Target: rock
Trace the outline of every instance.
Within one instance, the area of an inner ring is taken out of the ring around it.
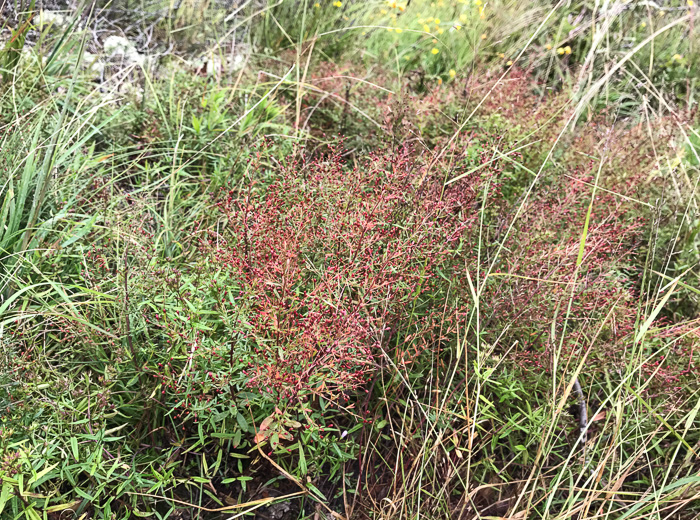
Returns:
[[[196,71],[201,75],[214,76],[219,76],[225,72],[229,74],[240,70],[244,65],[247,59],[247,54],[241,53],[229,55],[222,60],[219,54],[211,53],[185,62],[188,69]]]
[[[126,38],[119,36],[113,35],[106,38],[103,46],[105,54],[110,58],[120,56],[127,62],[133,64],[137,64],[142,66],[146,64],[146,56],[137,51],[133,43]]]
[[[105,67],[105,63],[101,60],[95,55],[88,52],[83,52],[83,66],[97,76],[102,77],[104,73]]]
[[[48,25],[52,25],[61,28],[67,27],[69,25],[70,21],[69,17],[63,15],[58,12],[54,11],[44,10],[42,9],[39,14],[38,21],[38,26],[41,28]]]

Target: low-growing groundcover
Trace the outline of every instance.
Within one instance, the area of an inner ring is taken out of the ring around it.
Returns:
[[[86,25],[39,26],[30,13],[18,16],[0,61],[1,278],[0,507],[2,518],[532,518],[691,519],[700,514],[698,320],[697,116],[695,110],[693,31],[681,22],[696,12],[690,3],[628,8],[415,0],[410,2],[249,2],[237,10],[188,2],[150,13],[104,6],[81,12]],[[82,28],[93,22],[171,49],[154,66],[112,61],[100,79],[80,60],[81,53],[101,51]],[[658,56],[643,46],[597,92],[592,88],[617,62],[599,62],[600,30],[627,51],[657,29],[667,19]],[[189,63],[185,49],[215,42],[220,49],[244,48],[240,61],[212,51]]]

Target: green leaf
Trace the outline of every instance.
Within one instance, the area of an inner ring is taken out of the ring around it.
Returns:
[[[210,437],[220,439],[232,439],[235,435],[236,434],[230,433],[212,433],[211,432]]]
[[[54,465],[46,468],[38,473],[27,482],[27,486],[32,486],[32,484],[39,482],[42,478],[55,468],[59,465],[58,464],[54,464]]]
[[[645,496],[629,509],[619,518],[622,520],[631,516],[637,511],[649,503],[650,501],[658,505],[659,502],[663,502],[660,498],[663,493],[671,491],[674,489],[687,485],[700,484],[700,476],[692,476],[683,478],[660,489],[656,492]]]
[[[79,455],[78,442],[76,438],[71,436],[70,440],[70,444],[74,458],[75,458],[76,462],[79,462]]]
[[[700,409],[700,398],[697,403],[693,409],[689,414],[685,424],[685,430],[683,435],[684,437],[693,425]],[[694,453],[692,450],[688,450],[684,463],[689,463]]]
[[[241,413],[237,413],[236,419],[240,427],[244,432],[248,432],[249,430],[249,426],[245,418]]]
[[[635,339],[635,343],[640,342],[643,338],[651,325],[656,318],[659,313],[665,305],[670,297],[674,291],[682,275],[673,280],[670,284],[670,288],[668,289],[666,294],[653,310],[652,312],[642,325]]]
[[[213,475],[217,473],[221,463],[223,454],[223,450],[219,448],[215,462],[212,468]]]
[[[252,477],[246,476],[242,476],[237,478],[240,483],[241,487],[245,493],[247,491],[246,486],[247,488],[247,481],[252,480]]]
[[[318,497],[324,501],[326,500],[326,497],[322,494],[320,490],[313,485],[311,482],[307,483],[307,487]]]
[[[204,472],[205,475],[209,476],[209,468],[206,456],[207,455],[203,453],[201,457],[201,460]]]
[[[388,423],[388,421],[386,420],[382,420],[376,423],[375,424],[375,428],[378,430],[380,430],[384,428]]]
[[[83,237],[91,231],[97,219],[97,215],[94,215],[92,218],[86,219],[82,221],[82,225],[74,235],[65,241],[61,244],[61,248],[64,248],[72,244],[78,240]]]
[[[2,489],[0,493],[0,512],[1,514],[11,494],[13,489],[12,485],[7,482],[3,482]]]
[[[299,466],[301,473],[301,475],[306,475],[308,470],[305,456],[303,448],[301,443],[299,443],[298,452],[299,450]]]
[[[236,452],[232,452],[228,454],[232,457],[240,459],[246,459],[250,458],[250,457],[244,454],[234,453]]]
[[[82,489],[75,487],[77,488],[74,488],[75,493],[81,497],[88,500],[92,502],[93,500],[94,502],[95,498],[86,492],[81,490]]]
[[[59,504],[48,507],[44,510],[48,513],[52,513],[59,512],[77,507],[81,502],[81,500],[77,500],[73,502],[63,503]]]
[[[28,520],[41,520],[41,517],[34,509],[32,505],[24,510],[25,515]]]

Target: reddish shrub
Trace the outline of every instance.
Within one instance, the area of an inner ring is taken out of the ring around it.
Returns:
[[[577,270],[577,263],[586,214],[591,195],[593,176],[584,172],[572,172],[566,181],[559,179],[549,187],[543,187],[527,200],[507,242],[507,250],[485,295],[491,328],[497,323],[509,327],[511,335],[525,347],[515,353],[525,364],[546,367],[552,347],[557,344],[567,318],[566,339],[563,344],[564,356],[588,347],[584,335],[592,338],[607,313],[613,309],[606,328],[613,332],[597,340],[593,357],[613,355],[605,361],[613,364],[617,353],[623,354],[616,346],[633,331],[636,314],[636,297],[634,287],[626,273],[644,222],[629,213],[624,201],[609,193],[598,192],[593,208],[583,251],[581,266]],[[552,320],[556,320],[557,342],[550,335]]]
[[[250,185],[246,194],[222,193],[216,204],[223,218],[199,242],[199,252],[209,267],[224,272],[232,298],[222,298],[221,305],[237,316],[233,327],[243,347],[238,353],[249,359],[244,373],[248,386],[277,397],[295,399],[309,393],[337,397],[365,382],[376,366],[379,351],[400,336],[422,346],[430,343],[418,338],[436,332],[423,317],[429,307],[445,300],[444,285],[453,269],[456,250],[465,247],[479,215],[474,206],[481,184],[489,176],[472,174],[443,190],[442,177],[415,166],[408,149],[391,156],[375,154],[356,167],[346,168],[337,149],[322,158],[309,161],[293,159],[269,187]]]

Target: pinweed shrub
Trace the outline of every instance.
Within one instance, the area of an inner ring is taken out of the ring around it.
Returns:
[[[163,295],[163,307],[147,311],[155,331],[161,331],[167,349],[150,353],[149,368],[170,398],[188,407],[202,397],[191,393],[205,387],[207,403],[215,395],[254,395],[257,401],[296,411],[301,403],[323,399],[340,404],[348,402],[388,359],[395,360],[398,351],[412,351],[415,356],[432,343],[428,338],[437,334],[434,322],[425,318],[435,309],[443,309],[449,299],[448,282],[459,268],[458,254],[474,246],[475,224],[479,215],[474,206],[481,188],[492,173],[470,174],[446,188],[441,186],[444,173],[417,166],[408,149],[392,154],[373,154],[351,167],[343,164],[340,148],[332,148],[320,156],[289,159],[269,185],[255,179],[256,161],[251,162],[251,178],[245,191],[221,191],[212,201],[218,212],[196,227],[185,249],[190,261],[175,270],[166,266],[156,271],[162,282],[152,290]]]

